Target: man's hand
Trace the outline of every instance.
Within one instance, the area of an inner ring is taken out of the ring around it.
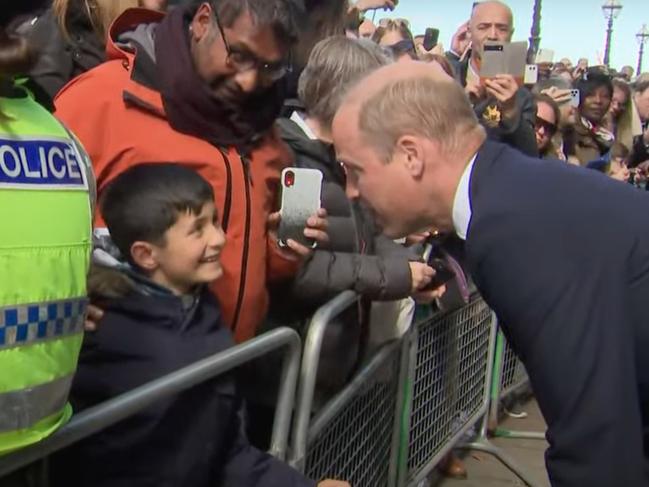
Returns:
[[[430,236],[432,232],[421,232],[419,233],[415,233],[410,235],[406,237],[405,246],[408,247],[425,242]]]
[[[419,304],[428,304],[437,299],[442,297],[446,291],[446,287],[447,286],[443,285],[435,289],[423,291],[416,293],[412,295],[413,299]]]
[[[352,485],[347,482],[343,481],[331,480],[327,479],[322,481],[317,484],[317,487],[352,487],[350,486]]]
[[[427,286],[431,281],[435,274],[435,270],[431,267],[424,263],[415,261],[409,263],[411,274],[411,294],[414,294]]]
[[[378,9],[390,10],[391,11],[395,9],[397,2],[394,0],[358,0],[355,5],[355,6],[360,12],[364,12],[369,10]]]
[[[512,120],[517,114],[517,109],[516,94],[519,88],[513,75],[503,74],[489,79],[485,80],[486,93],[496,99],[500,105],[502,118],[506,120]]]
[[[469,33],[469,20],[459,27],[453,36],[451,42],[451,51],[458,56],[462,57],[468,48],[470,44]]]
[[[328,225],[327,214],[326,210],[321,208],[316,215],[311,216],[307,221],[306,227],[304,230],[304,236],[308,238],[312,239],[321,244],[326,244],[329,240],[327,232]],[[280,249],[285,258],[292,260],[303,260],[309,257],[314,250],[290,239],[286,242],[288,249]],[[280,212],[269,214],[268,221],[268,231],[269,235],[272,239],[277,240],[277,232],[281,219]]]
[[[93,332],[97,330],[97,326],[100,320],[103,318],[104,312],[101,308],[91,304],[89,304],[87,310],[86,318],[84,323],[84,327],[85,331],[89,332]]]
[[[469,79],[465,88],[465,91],[468,96],[470,100],[474,105],[485,97],[485,88],[481,85],[479,81],[476,81]]]

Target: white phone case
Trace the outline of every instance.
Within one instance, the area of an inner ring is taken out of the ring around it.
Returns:
[[[524,80],[524,84],[528,85],[532,85],[537,83],[538,79],[538,65],[526,65]]]
[[[287,246],[287,241],[291,239],[309,247],[315,247],[317,242],[307,239],[304,235],[304,231],[308,218],[316,214],[321,205],[322,172],[316,169],[290,167],[283,170],[281,176],[282,191],[280,212],[281,218],[278,234],[278,244],[283,247]]]

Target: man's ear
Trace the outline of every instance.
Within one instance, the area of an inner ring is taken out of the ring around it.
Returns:
[[[140,268],[146,271],[151,272],[155,271],[159,266],[158,261],[157,248],[153,245],[147,242],[137,241],[132,244],[130,251],[133,262]]]
[[[190,24],[191,41],[197,42],[201,41],[209,32],[211,27],[213,14],[212,8],[209,3],[203,2],[198,8]]]
[[[396,145],[397,150],[403,154],[403,162],[406,168],[413,178],[420,179],[423,175],[424,170],[425,152],[422,139],[416,136],[404,135],[399,138]]]

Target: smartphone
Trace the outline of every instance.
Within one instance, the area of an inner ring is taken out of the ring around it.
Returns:
[[[439,29],[431,28],[427,28],[425,32],[424,40],[423,42],[423,46],[426,51],[431,51],[438,43],[440,33]]]
[[[546,63],[550,64],[553,63],[554,57],[554,51],[550,49],[539,49],[535,60],[536,64],[541,64]]]
[[[484,43],[480,75],[481,79],[492,78],[500,74],[504,74],[507,70],[505,51],[504,44],[488,41]]]
[[[525,73],[523,83],[526,85],[533,85],[537,83],[538,79],[538,66],[534,64],[535,65],[526,65]]]
[[[280,212],[281,218],[278,233],[278,243],[280,247],[287,247],[287,241],[291,239],[308,247],[315,248],[317,242],[304,236],[304,230],[308,219],[317,213],[321,205],[322,172],[316,169],[290,167],[283,170],[281,176],[281,205]]]
[[[433,247],[431,244],[426,244],[422,259],[431,267],[435,270],[435,274],[429,284],[425,288],[421,289],[425,291],[435,289],[447,283],[457,276],[451,267],[443,259],[437,258],[431,258]]]
[[[571,101],[572,102],[570,102],[573,107],[578,108],[580,105],[580,93],[579,89],[571,89],[570,91]]]

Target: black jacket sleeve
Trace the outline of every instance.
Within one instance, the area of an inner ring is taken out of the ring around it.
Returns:
[[[74,65],[71,54],[68,49],[64,38],[50,9],[40,17],[31,25],[19,28],[24,32],[32,47],[39,53],[37,60],[28,73],[30,80],[38,89],[37,98],[43,93],[50,98],[43,103],[51,102],[60,89],[71,79],[74,69]]]
[[[313,300],[326,299],[345,290],[352,290],[369,299],[385,301],[401,299],[409,296],[411,288],[411,277],[408,257],[394,255],[389,257],[351,253],[336,252],[323,250],[316,250],[309,261],[305,263],[296,278],[293,292],[297,298]]]
[[[503,120],[496,130],[499,132],[499,141],[505,143],[511,147],[517,149],[527,155],[534,157],[538,157],[538,150],[534,128],[536,113],[536,109],[534,101],[530,93],[524,88],[520,88],[516,95],[516,101],[518,109],[513,120]]]
[[[316,487],[316,482],[308,479],[287,464],[251,446],[245,434],[242,409],[235,415],[236,419],[231,426],[231,430],[234,439],[229,449],[229,455],[224,466],[222,477],[218,485],[222,487],[268,487],[272,486],[293,487]]]
[[[635,138],[632,151],[629,162],[629,166],[634,167],[649,159],[649,146],[644,143],[643,136],[641,135]]]

